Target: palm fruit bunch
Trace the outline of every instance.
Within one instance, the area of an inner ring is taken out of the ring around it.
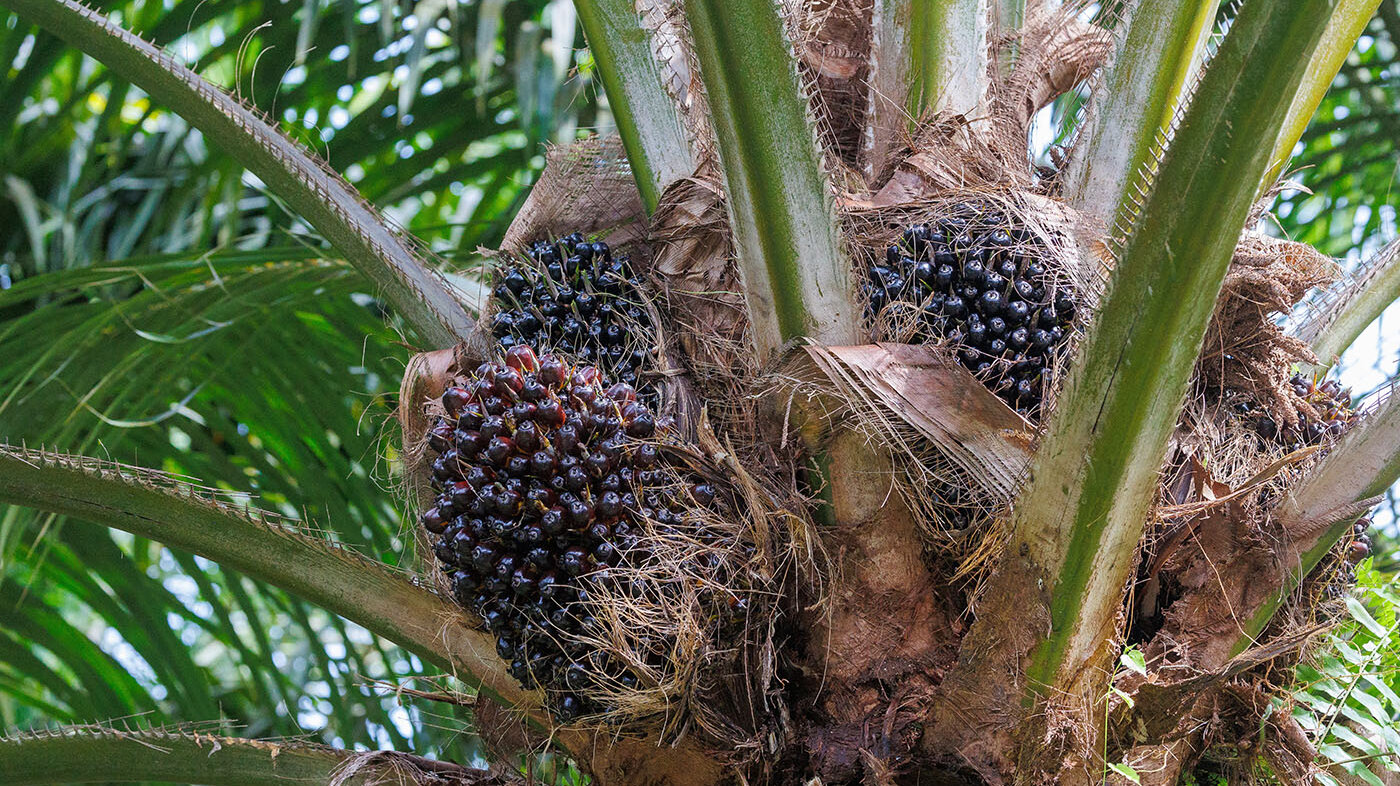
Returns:
[[[644,372],[654,364],[657,340],[655,325],[643,304],[644,282],[632,272],[627,257],[613,254],[607,243],[589,242],[576,232],[557,241],[537,241],[527,249],[531,264],[514,264],[500,270],[493,291],[497,309],[491,321],[492,334],[502,351],[521,344],[543,351],[553,352],[599,368],[608,378],[633,386],[647,403],[656,404],[656,392]]]
[[[1074,296],[1066,285],[1056,283],[1036,253],[1038,247],[1029,231],[1009,225],[1002,213],[963,202],[933,223],[908,226],[897,243],[888,247],[883,262],[870,266],[864,286],[867,320],[878,328],[887,327],[885,338],[913,343],[943,342],[956,350],[957,360],[1011,407],[1027,418],[1038,418],[1045,394],[1046,372],[1066,344],[1077,310]]]
[[[1262,442],[1292,450],[1317,445],[1340,436],[1348,430],[1357,415],[1351,407],[1350,389],[1344,388],[1335,380],[1327,380],[1320,383],[1302,374],[1295,374],[1288,380],[1291,390],[1298,400],[1308,406],[1296,408],[1296,426],[1283,422],[1246,400],[1236,405],[1236,412],[1251,421]]]
[[[1364,516],[1354,523],[1349,538],[1343,537],[1334,548],[1315,569],[1313,574],[1318,585],[1316,589],[1324,599],[1336,601],[1344,598],[1356,582],[1356,570],[1358,565],[1371,555],[1373,542],[1368,532],[1373,523],[1369,516]]]
[[[573,366],[555,355],[538,355],[528,346],[516,345],[505,351],[504,363],[488,362],[442,394],[442,412],[428,432],[435,502],[420,518],[458,602],[478,615],[497,639],[498,652],[525,688],[545,688],[553,714],[562,722],[610,710],[591,698],[599,681],[625,689],[637,688],[638,677],[613,658],[578,642],[598,632],[590,600],[601,582],[623,582],[627,567],[650,557],[642,536],[647,527],[679,525],[683,517],[716,504],[714,487],[694,481],[678,493],[657,441],[671,426],[638,401],[635,389],[626,382],[610,384],[595,366]]]

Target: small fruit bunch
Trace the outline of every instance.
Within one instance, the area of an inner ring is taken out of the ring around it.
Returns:
[[[1282,422],[1247,400],[1236,405],[1236,412],[1251,421],[1261,440],[1291,450],[1317,445],[1338,438],[1348,430],[1357,415],[1351,407],[1350,389],[1344,388],[1335,380],[1317,381],[1302,374],[1294,374],[1289,381],[1290,390],[1306,407],[1299,406],[1296,411],[1296,426]]]
[[[521,344],[542,352],[553,352],[599,369],[607,378],[638,388],[644,401],[655,404],[655,392],[646,374],[656,362],[657,331],[644,305],[644,282],[631,270],[627,257],[615,255],[605,242],[588,242],[577,232],[555,242],[537,241],[528,250],[530,264],[513,264],[500,270],[493,291],[496,310],[491,323],[492,334],[502,351]]]
[[[898,243],[888,247],[883,262],[869,267],[864,289],[867,300],[866,317],[878,329],[882,324],[894,326],[893,335],[883,337],[912,343],[941,342],[956,350],[958,361],[1015,410],[1027,417],[1038,417],[1044,399],[1046,374],[1070,333],[1078,309],[1069,287],[1057,285],[1036,252],[1039,247],[1026,230],[1007,226],[1005,218],[970,204],[958,205],[934,223],[908,226]]]

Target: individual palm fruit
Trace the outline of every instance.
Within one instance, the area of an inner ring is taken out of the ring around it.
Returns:
[[[511,672],[526,688],[545,688],[555,717],[563,721],[608,710],[589,697],[592,680],[607,679],[612,684],[635,684],[637,676],[609,657],[577,643],[580,635],[597,635],[588,600],[602,582],[614,582],[625,567],[647,556],[641,537],[648,527],[663,527],[716,503],[714,490],[699,482],[677,501],[656,442],[672,425],[654,416],[627,382],[612,383],[593,366],[574,366],[554,354],[538,356],[528,346],[516,345],[505,351],[504,362],[487,362],[442,394],[443,416],[429,430],[435,502],[420,518],[457,601],[480,616],[495,637],[499,655],[511,664]]]
[[[1367,516],[1363,516],[1353,524],[1351,541],[1346,545],[1345,558],[1346,562],[1354,565],[1363,561],[1371,555],[1374,543],[1368,533],[1373,521]]]
[[[496,308],[490,329],[502,351],[518,344],[553,353],[599,369],[607,378],[636,387],[644,402],[656,405],[656,390],[646,373],[655,366],[657,338],[655,326],[644,304],[644,282],[634,274],[626,257],[614,254],[606,243],[588,241],[576,232],[555,242],[537,241],[527,249],[532,264],[512,264],[500,270],[493,290]]]
[[[1011,407],[1028,418],[1038,418],[1044,398],[1047,372],[1054,366],[1071,332],[1077,312],[1075,297],[1066,285],[1057,284],[1035,252],[1039,248],[1028,231],[1010,226],[1001,213],[969,203],[957,204],[935,223],[908,226],[898,243],[887,248],[885,259],[869,268],[864,286],[867,321],[876,326],[884,324],[900,326],[888,337],[913,343],[940,342],[955,350],[957,360]]]
[[[1262,442],[1293,450],[1320,444],[1338,438],[1349,429],[1356,416],[1351,406],[1350,389],[1344,388],[1335,380],[1318,381],[1302,374],[1295,374],[1288,380],[1292,393],[1316,413],[1316,418],[1304,406],[1296,409],[1296,425],[1288,425],[1246,400],[1236,405],[1236,412],[1251,421]]]

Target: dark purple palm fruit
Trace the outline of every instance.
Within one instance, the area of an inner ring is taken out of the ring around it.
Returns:
[[[628,384],[637,389],[645,402],[655,407],[658,395],[649,375],[656,367],[657,339],[655,326],[645,306],[645,283],[635,275],[626,256],[615,255],[605,242],[588,242],[576,232],[555,242],[537,241],[526,250],[531,262],[508,265],[497,272],[493,293],[496,310],[492,319],[491,331],[502,351],[521,344],[543,352],[552,352],[598,369],[610,379]]]
[[[1373,544],[1368,532],[1372,524],[1371,516],[1365,515],[1354,522],[1348,537],[1343,537],[1314,569],[1308,580],[1318,591],[1322,600],[1335,601],[1342,600],[1356,583],[1358,566],[1370,556]]]
[[[690,509],[714,505],[714,489],[701,483],[686,499],[676,499],[637,480],[660,463],[655,439],[663,437],[671,424],[654,416],[629,383],[609,381],[596,367],[572,365],[558,355],[538,355],[528,346],[516,345],[505,351],[503,362],[486,363],[448,388],[441,397],[446,416],[430,426],[430,444],[440,496],[420,520],[433,540],[433,551],[452,583],[453,597],[478,615],[497,638],[497,650],[521,684],[546,690],[554,716],[563,722],[604,710],[589,697],[588,684],[566,665],[587,662],[592,654],[576,641],[594,622],[583,599],[596,581],[611,580],[608,569],[634,557],[637,533],[652,520],[678,523]]]
[[[1353,524],[1352,539],[1347,548],[1346,561],[1354,565],[1361,562],[1371,555],[1373,543],[1368,531],[1372,524],[1372,520],[1367,516],[1359,519]]]
[[[1003,214],[984,206],[961,202],[933,224],[917,224],[906,228],[899,242],[887,249],[884,258],[868,269],[864,287],[867,321],[878,328],[886,316],[891,324],[904,325],[897,336],[876,336],[913,342],[947,342],[961,364],[974,373],[985,386],[1022,415],[1033,420],[1040,417],[1047,370],[1061,357],[1078,311],[1073,293],[1061,284],[1058,288],[1037,254],[1029,232],[1009,226]]]
[[[1289,388],[1299,401],[1306,403],[1317,414],[1316,418],[1302,406],[1295,411],[1296,425],[1290,425],[1246,399],[1235,406],[1236,413],[1253,424],[1261,443],[1292,450],[1331,442],[1347,432],[1356,418],[1356,412],[1351,406],[1351,391],[1335,380],[1320,381],[1302,374],[1294,374],[1288,381]]]

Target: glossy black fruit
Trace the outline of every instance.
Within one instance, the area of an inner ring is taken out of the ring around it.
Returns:
[[[492,333],[501,349],[524,345],[542,352],[555,352],[578,361],[595,363],[607,377],[641,381],[641,397],[654,407],[658,395],[646,376],[655,366],[656,330],[651,318],[641,304],[645,302],[644,282],[634,274],[626,257],[615,256],[606,244],[586,242],[577,232],[555,241],[537,241],[528,248],[529,263],[512,264],[498,272],[493,292],[497,311],[492,320]],[[549,369],[539,381],[547,386],[557,372]],[[539,392],[531,390],[525,398],[534,401]]]
[[[1334,380],[1319,381],[1297,373],[1288,381],[1289,390],[1307,407],[1299,406],[1294,413],[1295,424],[1290,424],[1261,408],[1251,399],[1240,400],[1233,407],[1233,413],[1252,424],[1262,444],[1292,450],[1326,443],[1339,437],[1350,428],[1357,415],[1351,407],[1351,392]]]
[[[900,241],[887,249],[882,262],[870,268],[865,287],[867,318],[878,331],[885,323],[880,319],[889,313],[889,325],[900,324],[899,335],[876,338],[945,343],[955,348],[959,362],[978,376],[987,387],[1027,418],[1038,418],[1043,405],[1046,363],[1028,364],[1027,357],[1059,356],[1073,327],[1075,303],[1070,291],[1050,279],[1046,266],[1034,257],[1041,248],[1030,243],[1030,233],[1004,225],[1006,217],[976,203],[959,203],[938,219],[936,228],[921,223],[905,230]],[[906,314],[917,314],[918,325],[910,334]],[[893,286],[904,280],[915,285]]]

